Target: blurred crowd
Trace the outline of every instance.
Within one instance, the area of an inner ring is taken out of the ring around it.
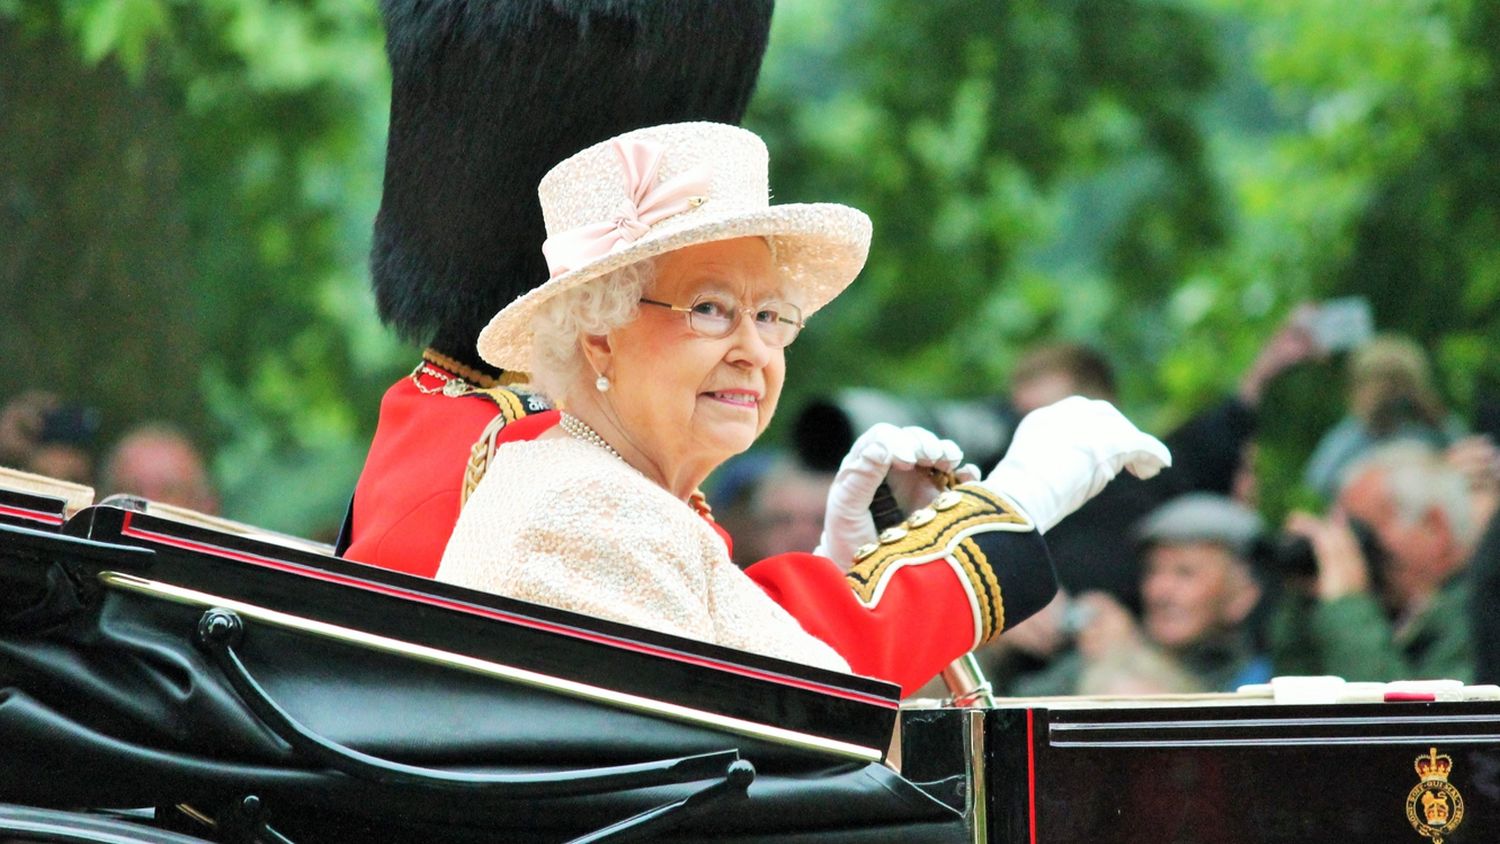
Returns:
[[[1335,350],[1319,332],[1315,306],[1299,309],[1267,340],[1235,389],[1164,437],[1174,456],[1174,468],[1146,482],[1123,476],[1046,535],[1062,590],[1048,607],[985,647],[977,656],[999,693],[1011,695],[1129,694],[1225,691],[1285,674],[1334,674],[1353,681],[1434,678],[1500,683],[1500,459],[1491,404],[1473,420],[1462,420],[1443,405],[1422,347],[1404,336],[1366,335]],[[49,393],[33,390],[0,407],[0,465],[92,486],[98,500],[123,494],[215,515],[219,502],[202,452],[182,431],[163,421],[138,424],[110,443],[101,442],[98,411]],[[828,402],[804,412],[791,450],[752,450],[720,469],[708,491],[718,519],[735,538],[734,557],[741,564],[819,545],[828,490],[848,442],[868,421],[921,422],[883,418],[899,411],[866,397],[846,403],[847,419]],[[1345,352],[1344,417],[1322,437],[1305,465],[1304,486],[1319,506],[1293,511],[1279,524],[1266,524],[1256,490],[1256,431],[1269,385],[1286,371],[1336,350]],[[940,435],[966,440],[950,428],[979,420],[993,429],[1071,394],[1116,401],[1115,369],[1106,356],[1084,345],[1057,342],[1026,351],[1013,369],[1004,413],[954,412],[926,420]],[[970,458],[981,463],[998,458],[1004,441],[970,436]]]
[[[1329,328],[1316,306],[1303,306],[1268,339],[1233,391],[1164,437],[1174,456],[1174,468],[1147,482],[1123,476],[1046,535],[1062,591],[1044,611],[1016,626],[976,654],[997,691],[1005,696],[1159,694],[1225,691],[1285,674],[1334,675],[1357,681],[1448,678],[1500,683],[1500,460],[1491,404],[1467,421],[1445,408],[1423,349],[1408,337]],[[739,538],[734,558],[744,566],[773,553],[807,549],[816,543],[839,449],[822,439],[781,454],[749,453],[722,470],[711,496],[726,527]],[[1344,351],[1344,415],[1321,439],[1305,464],[1303,481],[1309,505],[1269,525],[1261,512],[1256,474],[1256,432],[1270,384],[1291,368]],[[1095,348],[1057,342],[1026,351],[1012,371],[1007,402],[1012,420],[1071,394],[1116,401],[1115,366]],[[851,430],[860,427],[856,402],[848,403]],[[819,407],[817,428],[827,428],[826,407]],[[940,435],[964,439],[929,419]],[[945,690],[935,683],[925,691],[940,697]]]
[[[218,496],[212,484],[204,455],[184,432],[168,422],[154,421],[137,424],[111,443],[100,442],[100,412],[87,404],[67,401],[51,392],[27,391],[0,407],[0,466],[95,488],[97,501],[116,495],[132,496],[213,515],[218,513]]]

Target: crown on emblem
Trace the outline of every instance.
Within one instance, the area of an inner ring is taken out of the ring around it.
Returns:
[[[1438,754],[1435,747],[1430,748],[1429,755],[1417,757],[1414,763],[1414,768],[1422,781],[1447,781],[1452,765],[1451,757],[1445,754]]]

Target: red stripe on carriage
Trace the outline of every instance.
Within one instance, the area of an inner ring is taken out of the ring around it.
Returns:
[[[6,505],[0,505],[0,515],[4,515],[27,519],[54,525],[61,525],[64,521],[63,515],[58,514],[19,508]]]
[[[1034,710],[1029,707],[1026,711],[1027,725],[1026,735],[1027,741],[1028,812],[1031,844],[1036,844],[1037,839],[1036,808],[1035,740],[1033,731],[1034,727]]]

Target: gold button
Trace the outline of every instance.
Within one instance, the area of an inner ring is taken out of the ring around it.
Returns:
[[[904,528],[899,526],[895,526],[887,529],[879,534],[878,539],[881,544],[891,544],[899,541],[908,535],[908,531]]]
[[[867,543],[856,549],[854,556],[854,561],[858,562],[862,561],[872,555],[880,547],[875,543]]]
[[[931,522],[936,517],[936,513],[933,509],[924,507],[913,512],[908,519],[907,523],[910,528],[920,528]]]
[[[963,499],[962,493],[952,490],[947,490],[940,494],[932,503],[932,508],[938,511],[945,511],[959,504]]]

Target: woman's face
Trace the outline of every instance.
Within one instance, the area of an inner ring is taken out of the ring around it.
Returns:
[[[605,399],[613,408],[632,445],[669,473],[677,466],[707,464],[705,472],[732,455],[746,450],[770,422],[782,388],[785,369],[783,349],[768,346],[748,315],[743,314],[730,335],[714,339],[694,332],[683,312],[643,304],[635,321],[609,334],[605,373],[613,383]],[[685,309],[701,295],[714,294],[748,308],[787,298],[772,267],[770,250],[763,238],[749,237],[689,246],[658,258],[656,279],[643,297]]]

